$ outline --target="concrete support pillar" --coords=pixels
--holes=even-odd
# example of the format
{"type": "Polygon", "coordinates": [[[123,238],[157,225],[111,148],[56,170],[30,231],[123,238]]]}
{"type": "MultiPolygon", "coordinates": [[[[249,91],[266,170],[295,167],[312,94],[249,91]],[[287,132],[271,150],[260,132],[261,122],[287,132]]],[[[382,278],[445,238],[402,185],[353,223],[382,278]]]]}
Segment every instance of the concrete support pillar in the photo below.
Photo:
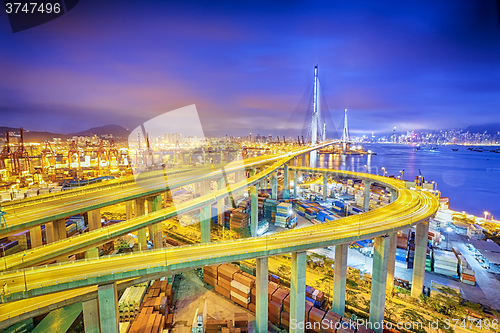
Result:
{"type": "Polygon", "coordinates": [[[310,167],[310,155],[309,153],[306,153],[304,154],[305,158],[305,167],[310,167]]]}
{"type": "Polygon", "coordinates": [[[278,191],[277,176],[277,171],[276,171],[271,174],[271,198],[273,199],[277,199],[278,195],[278,191]]]}
{"type": "Polygon", "coordinates": [[[389,256],[388,260],[387,279],[387,291],[390,295],[392,292],[394,285],[395,263],[396,259],[397,239],[397,233],[393,233],[390,235],[389,256]]]}
{"type": "Polygon", "coordinates": [[[347,264],[348,248],[348,244],[343,244],[341,245],[335,245],[335,250],[334,273],[333,290],[332,311],[344,317],[345,311],[346,285],[347,264]]]}
{"type": "Polygon", "coordinates": [[[326,200],[327,198],[328,182],[328,175],[329,174],[325,173],[323,175],[323,200],[326,200]]]}
{"type": "MultiPolygon", "coordinates": [[[[52,222],[54,226],[54,229],[55,241],[67,238],[67,234],[65,222],[65,219],[62,219],[52,222]]],[[[57,258],[57,262],[67,262],[68,260],[68,256],[64,256],[58,259],[57,258]]]]}
{"type": "MultiPolygon", "coordinates": [[[[162,224],[163,223],[159,222],[151,225],[149,235],[150,233],[150,239],[152,240],[154,249],[158,249],[163,247],[163,239],[162,224]]],[[[148,204],[148,213],[152,213],[161,209],[162,196],[158,195],[147,200],[148,204]]]]}
{"type": "Polygon", "coordinates": [[[367,180],[363,180],[364,188],[364,194],[363,207],[366,213],[369,210],[370,192],[371,182],[367,180]]]}
{"type": "Polygon", "coordinates": [[[33,249],[34,248],[39,247],[43,245],[42,235],[40,226],[36,226],[36,227],[30,229],[31,248],[33,249]]]}
{"type": "Polygon", "coordinates": [[[119,324],[118,302],[117,295],[116,282],[111,284],[101,285],[98,286],[98,296],[99,308],[100,324],[102,332],[111,333],[119,333],[119,324]]]}
{"type": "MultiPolygon", "coordinates": [[[[147,250],[147,228],[142,228],[137,231],[138,241],[138,249],[139,251],[143,251],[147,250]]],[[[145,215],[145,199],[143,198],[137,198],[134,203],[134,207],[135,217],[141,216],[145,215]]]]}
{"type": "MultiPolygon", "coordinates": [[[[265,176],[264,178],[261,178],[260,182],[260,186],[261,190],[263,188],[265,188],[265,183],[264,185],[265,180],[265,176]]],[[[260,167],[259,169],[259,173],[260,173],[266,168],[264,167],[260,167]]]]}
{"type": "Polygon", "coordinates": [[[393,202],[397,199],[398,194],[397,190],[389,189],[389,193],[391,194],[389,201],[392,203],[393,202]]]}
{"type": "MultiPolygon", "coordinates": [[[[218,224],[224,226],[225,220],[224,211],[225,213],[225,199],[221,199],[217,201],[217,217],[218,224]]],[[[217,187],[219,191],[220,190],[224,189],[225,184],[225,180],[224,178],[220,178],[217,183],[217,187]]]]}
{"type": "Polygon", "coordinates": [[[209,205],[200,209],[200,222],[201,238],[201,242],[202,244],[206,243],[210,243],[211,239],[210,228],[211,210],[211,206],[209,205]]]}
{"type": "Polygon", "coordinates": [[[98,302],[97,298],[82,302],[83,316],[85,333],[100,333],[100,328],[99,311],[98,302]]]}
{"type": "Polygon", "coordinates": [[[88,218],[88,225],[89,231],[97,230],[97,229],[101,228],[101,214],[100,209],[95,209],[87,212],[88,218]]]}
{"type": "Polygon", "coordinates": [[[88,259],[94,259],[99,257],[99,249],[97,247],[89,249],[85,253],[85,258],[88,259]]]}
{"type": "Polygon", "coordinates": [[[210,185],[208,180],[202,180],[201,183],[201,191],[200,195],[202,196],[208,194],[210,191],[210,185]]]}
{"type": "Polygon", "coordinates": [[[256,323],[256,333],[268,333],[268,266],[268,258],[257,258],[256,261],[256,323]]]}
{"type": "Polygon", "coordinates": [[[318,156],[318,152],[316,150],[309,152],[309,167],[313,168],[317,168],[318,156]]]}
{"type": "Polygon", "coordinates": [[[429,225],[428,221],[424,221],[416,225],[415,238],[415,250],[413,272],[411,294],[412,297],[419,297],[422,292],[424,284],[425,272],[425,267],[427,250],[428,236],[428,231],[429,225]]]}
{"type": "Polygon", "coordinates": [[[251,236],[253,237],[257,236],[258,226],[258,186],[256,183],[256,185],[250,187],[251,208],[251,236]]]}
{"type": "Polygon", "coordinates": [[[54,226],[54,232],[57,236],[56,239],[59,240],[67,238],[67,232],[66,228],[65,219],[61,219],[53,222],[54,226]]]}
{"type": "Polygon", "coordinates": [[[283,195],[283,199],[288,199],[289,197],[290,185],[289,168],[288,164],[285,163],[284,166],[284,176],[283,195]]]}
{"type": "Polygon", "coordinates": [[[374,331],[382,332],[382,327],[374,323],[381,323],[384,319],[385,304],[386,294],[387,272],[389,253],[390,238],[386,236],[374,238],[374,250],[372,274],[372,278],[371,295],[369,315],[369,321],[372,323],[374,331]]]}
{"type": "Polygon", "coordinates": [[[57,241],[57,230],[56,230],[53,222],[49,222],[45,224],[46,242],[48,244],[52,243],[55,241],[57,241]]]}
{"type": "Polygon", "coordinates": [[[163,193],[164,205],[165,208],[168,207],[172,205],[172,197],[170,189],[167,189],[167,191],[163,193]]]}
{"type": "MultiPolygon", "coordinates": [[[[292,263],[290,290],[290,322],[294,320],[298,323],[305,323],[305,297],[306,275],[306,264],[307,256],[305,251],[292,253],[291,259],[292,263]]],[[[295,329],[290,328],[290,332],[293,333],[304,332],[304,325],[300,330],[297,324],[295,329]]]]}
{"type": "Polygon", "coordinates": [[[128,220],[132,219],[133,213],[133,202],[130,200],[125,203],[126,207],[126,220],[128,220]]]}
{"type": "Polygon", "coordinates": [[[152,240],[153,246],[154,249],[158,249],[163,248],[163,239],[162,224],[163,223],[159,222],[152,225],[151,224],[150,231],[150,239],[152,240]]]}
{"type": "Polygon", "coordinates": [[[201,195],[201,193],[202,189],[201,191],[202,186],[201,182],[196,182],[194,185],[194,190],[196,195],[201,195]]]}
{"type": "Polygon", "coordinates": [[[299,181],[298,172],[296,169],[294,172],[294,197],[297,198],[298,196],[298,185],[299,181]]]}

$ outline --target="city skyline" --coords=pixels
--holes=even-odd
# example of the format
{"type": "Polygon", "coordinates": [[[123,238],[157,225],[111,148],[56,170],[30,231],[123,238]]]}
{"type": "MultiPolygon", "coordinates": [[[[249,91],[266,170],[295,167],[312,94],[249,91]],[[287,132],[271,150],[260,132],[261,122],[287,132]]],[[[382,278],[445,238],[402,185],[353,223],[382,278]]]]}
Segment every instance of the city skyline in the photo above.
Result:
{"type": "Polygon", "coordinates": [[[0,18],[0,40],[4,46],[0,52],[0,92],[2,125],[65,133],[76,132],[108,123],[132,128],[156,116],[186,105],[196,104],[206,135],[216,136],[246,133],[279,134],[283,128],[300,129],[304,120],[294,116],[286,123],[311,81],[314,65],[319,64],[321,87],[335,126],[340,126],[343,108],[349,109],[350,128],[353,133],[390,133],[395,126],[402,131],[429,129],[464,128],[472,124],[500,123],[499,65],[500,39],[497,4],[460,1],[414,5],[391,2],[384,4],[295,4],[285,8],[278,5],[242,4],[229,7],[217,1],[210,6],[194,2],[188,4],[149,2],[141,9],[129,1],[118,7],[115,2],[102,5],[99,12],[91,4],[81,3],[67,15],[41,26],[12,35],[6,16],[0,18]]]}

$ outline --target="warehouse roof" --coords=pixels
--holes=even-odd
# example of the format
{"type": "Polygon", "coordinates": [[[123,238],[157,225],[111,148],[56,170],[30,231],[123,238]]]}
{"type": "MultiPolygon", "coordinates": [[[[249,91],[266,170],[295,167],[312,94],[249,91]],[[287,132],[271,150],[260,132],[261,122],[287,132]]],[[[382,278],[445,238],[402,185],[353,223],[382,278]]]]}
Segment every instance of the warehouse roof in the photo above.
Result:
{"type": "Polygon", "coordinates": [[[478,240],[471,239],[470,241],[471,243],[476,249],[481,250],[500,253],[500,246],[494,242],[478,240]]]}
{"type": "Polygon", "coordinates": [[[480,252],[484,258],[490,262],[490,263],[500,265],[500,253],[496,252],[490,252],[482,250],[480,250],[480,252]]]}

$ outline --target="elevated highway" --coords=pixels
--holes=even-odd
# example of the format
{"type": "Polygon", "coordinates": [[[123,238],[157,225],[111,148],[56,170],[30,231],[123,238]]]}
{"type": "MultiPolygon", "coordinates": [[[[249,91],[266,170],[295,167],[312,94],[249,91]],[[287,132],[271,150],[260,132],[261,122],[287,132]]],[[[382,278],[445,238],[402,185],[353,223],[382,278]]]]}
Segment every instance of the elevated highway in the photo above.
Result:
{"type": "MultiPolygon", "coordinates": [[[[261,178],[266,176],[280,168],[283,164],[296,156],[314,149],[309,147],[283,155],[264,156],[254,159],[241,161],[235,161],[218,170],[211,172],[204,170],[198,170],[184,174],[173,180],[168,180],[168,187],[178,187],[198,181],[218,177],[223,177],[225,173],[234,172],[249,167],[272,164],[267,168],[250,178],[231,185],[226,189],[204,195],[194,200],[160,211],[154,215],[149,214],[106,227],[101,228],[75,236],[11,255],[3,258],[0,263],[0,270],[12,270],[50,262],[56,259],[75,253],[79,253],[97,247],[123,235],[193,210],[202,208],[226,197],[231,193],[245,189],[249,186],[259,182],[261,178]]],[[[71,201],[67,198],[63,199],[70,208],[66,209],[59,198],[53,205],[65,210],[57,216],[43,217],[43,213],[50,214],[42,203],[29,214],[25,213],[23,223],[19,226],[24,228],[56,219],[68,214],[71,208],[71,215],[77,211],[84,212],[94,208],[125,201],[133,198],[157,194],[165,191],[165,183],[161,177],[154,175],[149,178],[149,182],[140,187],[134,184],[129,184],[123,188],[119,185],[94,192],[95,188],[90,189],[90,199],[84,198],[87,194],[76,194],[77,202],[71,201]],[[32,221],[34,214],[40,214],[40,220],[32,221]],[[93,202],[94,206],[89,206],[89,202],[93,202]]]]}
{"type": "MultiPolygon", "coordinates": [[[[326,172],[357,178],[368,178],[398,190],[398,199],[389,205],[363,214],[350,216],[336,221],[295,230],[286,231],[268,236],[174,248],[167,248],[156,251],[151,251],[86,260],[69,263],[37,267],[25,270],[4,272],[0,276],[0,283],[7,282],[10,295],[4,302],[103,283],[107,283],[162,272],[167,275],[173,272],[211,264],[300,251],[320,247],[351,242],[355,240],[378,237],[416,224],[434,215],[438,208],[439,201],[432,193],[406,189],[402,181],[376,176],[335,170],[315,169],[307,168],[311,171],[326,172]]],[[[134,229],[157,221],[161,221],[180,213],[204,206],[228,195],[225,189],[182,204],[174,208],[165,209],[112,226],[63,241],[52,244],[54,251],[67,251],[76,246],[84,246],[89,242],[103,241],[134,229]]],[[[260,175],[256,175],[237,184],[238,188],[259,181],[260,175]]],[[[33,251],[33,257],[40,252],[47,253],[48,248],[33,251]]]]}
{"type": "Polygon", "coordinates": [[[279,155],[265,155],[259,157],[242,160],[236,160],[224,165],[218,165],[216,170],[212,171],[211,167],[206,167],[184,170],[169,171],[164,174],[161,170],[150,172],[141,177],[141,186],[137,185],[133,176],[129,176],[122,179],[107,181],[98,184],[87,186],[77,189],[10,202],[3,204],[3,210],[6,214],[7,228],[0,228],[0,237],[5,237],[52,221],[119,203],[142,197],[150,196],[196,182],[221,176],[225,173],[229,173],[272,163],[283,157],[279,155]]]}
{"type": "MultiPolygon", "coordinates": [[[[91,248],[127,233],[164,220],[179,214],[204,207],[224,198],[231,192],[241,190],[258,183],[262,178],[276,171],[291,159],[311,149],[305,149],[277,159],[269,167],[249,178],[216,192],[210,193],[190,201],[110,226],[15,255],[6,257],[0,264],[6,271],[0,274],[0,283],[8,285],[8,293],[0,299],[4,304],[0,306],[0,320],[21,314],[17,307],[21,304],[28,307],[22,311],[36,311],[37,307],[47,303],[51,295],[57,298],[79,299],[84,294],[97,292],[97,285],[128,281],[138,282],[176,273],[202,266],[255,258],[264,258],[285,253],[300,253],[306,250],[326,246],[346,244],[356,240],[371,238],[380,238],[425,221],[436,213],[440,202],[431,192],[406,188],[404,181],[368,174],[335,170],[300,167],[287,167],[292,170],[359,179],[378,183],[391,189],[397,194],[397,199],[387,206],[361,214],[323,224],[295,230],[290,230],[267,236],[220,242],[154,250],[122,255],[104,257],[54,265],[35,267],[25,270],[11,271],[19,267],[47,262],[61,256],[91,248]]],[[[256,162],[270,164],[269,160],[256,162]]]]}

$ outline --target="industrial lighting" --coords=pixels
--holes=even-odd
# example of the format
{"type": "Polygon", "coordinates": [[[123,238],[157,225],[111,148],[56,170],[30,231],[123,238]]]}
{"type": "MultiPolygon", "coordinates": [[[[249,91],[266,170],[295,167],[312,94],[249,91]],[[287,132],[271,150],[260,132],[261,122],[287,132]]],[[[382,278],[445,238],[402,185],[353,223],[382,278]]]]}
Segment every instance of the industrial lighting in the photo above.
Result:
{"type": "Polygon", "coordinates": [[[484,212],[484,219],[486,220],[488,215],[491,214],[489,212],[485,211],[484,212]]]}

